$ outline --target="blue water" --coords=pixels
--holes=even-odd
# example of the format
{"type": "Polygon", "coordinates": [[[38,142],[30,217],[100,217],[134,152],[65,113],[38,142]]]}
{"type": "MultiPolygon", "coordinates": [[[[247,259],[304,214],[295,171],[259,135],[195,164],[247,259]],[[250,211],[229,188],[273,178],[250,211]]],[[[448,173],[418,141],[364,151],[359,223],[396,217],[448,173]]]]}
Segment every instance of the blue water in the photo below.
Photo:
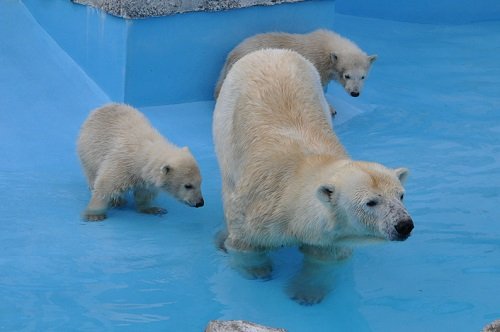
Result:
{"type": "Polygon", "coordinates": [[[201,167],[206,205],[201,209],[191,209],[162,194],[157,201],[170,212],[163,217],[141,215],[128,208],[109,211],[106,222],[86,223],[79,218],[90,196],[74,150],[77,133],[89,110],[110,100],[36,23],[19,1],[7,0],[0,4],[0,331],[91,331],[201,331],[210,319],[243,319],[296,331],[477,331],[490,321],[500,318],[500,219],[498,211],[500,187],[500,21],[459,25],[425,25],[334,15],[336,29],[361,45],[370,53],[379,54],[361,97],[354,100],[332,83],[327,96],[340,113],[334,122],[335,130],[353,158],[378,161],[392,167],[404,166],[411,169],[405,202],[417,226],[411,238],[404,242],[362,247],[336,272],[335,289],[319,306],[303,307],[288,299],[282,290],[286,281],[300,266],[300,256],[295,248],[274,252],[275,271],[273,280],[265,282],[246,280],[229,268],[226,256],[215,250],[211,239],[223,223],[219,176],[211,138],[212,101],[140,109],[163,134],[176,144],[190,146],[201,167]]]}

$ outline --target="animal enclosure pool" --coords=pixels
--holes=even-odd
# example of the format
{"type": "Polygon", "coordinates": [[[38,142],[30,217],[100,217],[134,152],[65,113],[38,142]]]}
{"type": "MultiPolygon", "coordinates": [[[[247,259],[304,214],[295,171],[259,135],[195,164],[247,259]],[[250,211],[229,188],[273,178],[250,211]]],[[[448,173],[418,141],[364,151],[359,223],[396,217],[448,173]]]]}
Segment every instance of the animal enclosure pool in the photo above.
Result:
{"type": "Polygon", "coordinates": [[[132,206],[110,210],[106,221],[91,223],[80,219],[90,195],[74,149],[78,132],[89,111],[112,100],[46,32],[21,0],[3,0],[0,7],[0,331],[202,331],[210,319],[245,320],[295,331],[478,331],[489,322],[500,318],[500,125],[500,5],[493,1],[474,2],[475,10],[470,10],[469,1],[454,1],[452,10],[445,11],[451,1],[441,1],[446,16],[427,15],[424,5],[399,17],[389,0],[381,1],[382,8],[362,6],[365,1],[336,1],[337,11],[331,13],[332,28],[355,42],[368,52],[379,54],[360,98],[350,98],[337,83],[330,83],[326,97],[338,109],[333,128],[353,159],[377,161],[391,167],[407,166],[412,171],[406,185],[405,203],[416,224],[408,241],[361,247],[336,270],[334,289],[322,303],[304,307],[288,299],[283,289],[288,279],[300,266],[301,256],[296,248],[286,248],[271,254],[274,264],[273,279],[268,281],[245,280],[229,267],[227,256],[214,248],[213,237],[224,224],[221,197],[221,182],[211,136],[213,100],[139,107],[160,132],[177,145],[190,147],[201,168],[205,207],[193,210],[162,194],[156,201],[169,211],[164,217],[137,214],[132,206]],[[362,16],[356,15],[356,5],[363,9],[362,16]]]}

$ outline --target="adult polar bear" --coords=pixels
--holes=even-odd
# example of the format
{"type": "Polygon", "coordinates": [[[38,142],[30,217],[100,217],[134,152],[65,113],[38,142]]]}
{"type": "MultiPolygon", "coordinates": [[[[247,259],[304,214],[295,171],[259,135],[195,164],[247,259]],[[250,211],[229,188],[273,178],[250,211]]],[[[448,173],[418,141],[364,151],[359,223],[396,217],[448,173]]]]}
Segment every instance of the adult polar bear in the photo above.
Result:
{"type": "Polygon", "coordinates": [[[413,228],[413,223],[402,202],[404,190],[402,184],[409,173],[406,168],[390,169],[379,164],[351,160],[333,132],[318,72],[310,62],[292,50],[264,49],[254,52],[244,57],[234,65],[224,82],[215,107],[213,129],[216,151],[222,175],[224,208],[227,230],[219,239],[221,247],[229,252],[233,266],[244,275],[253,278],[269,278],[272,270],[271,262],[267,255],[268,251],[279,247],[298,245],[305,256],[302,269],[290,282],[288,288],[289,295],[299,303],[310,304],[320,302],[329,291],[331,278],[328,272],[333,263],[349,255],[352,244],[382,240],[406,240],[413,228]]]}

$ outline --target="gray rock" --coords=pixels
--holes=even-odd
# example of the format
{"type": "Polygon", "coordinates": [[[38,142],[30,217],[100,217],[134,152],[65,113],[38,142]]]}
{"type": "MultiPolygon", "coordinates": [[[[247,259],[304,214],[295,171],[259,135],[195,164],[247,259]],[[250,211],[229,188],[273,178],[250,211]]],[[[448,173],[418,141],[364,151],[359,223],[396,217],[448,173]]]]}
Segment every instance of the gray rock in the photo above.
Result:
{"type": "Polygon", "coordinates": [[[215,320],[209,322],[208,326],[206,327],[205,332],[286,332],[286,329],[278,328],[272,328],[241,320],[237,320],[225,321],[215,320]]]}
{"type": "Polygon", "coordinates": [[[248,7],[258,5],[272,5],[284,3],[300,2],[306,0],[72,0],[73,2],[94,7],[113,15],[125,18],[142,18],[171,15],[181,13],[196,11],[216,11],[248,7]]]}
{"type": "Polygon", "coordinates": [[[481,331],[483,332],[500,332],[500,320],[497,320],[484,327],[485,328],[481,331]]]}

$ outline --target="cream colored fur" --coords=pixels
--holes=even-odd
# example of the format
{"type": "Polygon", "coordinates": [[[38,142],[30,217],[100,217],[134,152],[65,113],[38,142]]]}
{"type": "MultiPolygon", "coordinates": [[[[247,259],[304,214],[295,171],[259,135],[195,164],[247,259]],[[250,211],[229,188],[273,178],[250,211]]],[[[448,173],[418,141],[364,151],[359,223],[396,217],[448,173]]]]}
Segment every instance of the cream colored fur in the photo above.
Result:
{"type": "Polygon", "coordinates": [[[319,72],[322,86],[325,87],[332,80],[338,81],[348,93],[354,96],[360,93],[372,63],[376,60],[376,55],[367,56],[356,44],[334,32],[326,30],[317,30],[307,34],[271,33],[260,34],[247,38],[233,49],[228,55],[224,66],[220,74],[214,93],[215,99],[217,99],[223,82],[232,66],[245,55],[256,50],[267,48],[289,49],[298,52],[311,62],[319,72]]]}
{"type": "Polygon", "coordinates": [[[77,148],[80,159],[92,193],[92,198],[84,214],[85,218],[89,220],[101,220],[106,217],[105,213],[109,204],[123,204],[122,194],[129,190],[133,191],[137,208],[140,212],[156,214],[164,214],[165,210],[150,205],[159,190],[163,190],[169,193],[179,200],[191,206],[203,206],[203,200],[201,190],[201,176],[196,162],[187,147],[179,148],[169,142],[153,128],[143,114],[128,105],[120,104],[109,104],[93,111],[83,125],[78,139],[77,148]]]}
{"type": "Polygon", "coordinates": [[[271,263],[267,255],[267,251],[284,246],[299,245],[305,256],[303,269],[290,283],[289,294],[299,302],[308,304],[320,301],[330,288],[326,272],[331,263],[348,256],[350,249],[346,246],[377,241],[405,239],[409,234],[399,235],[394,226],[405,220],[405,225],[412,228],[413,224],[400,199],[404,191],[401,183],[406,178],[407,170],[403,168],[392,170],[378,164],[351,160],[333,131],[318,72],[310,62],[297,53],[289,50],[266,49],[254,52],[244,57],[234,65],[224,81],[214,112],[213,131],[217,155],[222,175],[224,208],[227,230],[226,238],[222,235],[220,245],[231,254],[232,265],[248,277],[267,278],[271,272],[271,263]],[[369,201],[377,201],[377,207],[366,206],[369,201]]]}

